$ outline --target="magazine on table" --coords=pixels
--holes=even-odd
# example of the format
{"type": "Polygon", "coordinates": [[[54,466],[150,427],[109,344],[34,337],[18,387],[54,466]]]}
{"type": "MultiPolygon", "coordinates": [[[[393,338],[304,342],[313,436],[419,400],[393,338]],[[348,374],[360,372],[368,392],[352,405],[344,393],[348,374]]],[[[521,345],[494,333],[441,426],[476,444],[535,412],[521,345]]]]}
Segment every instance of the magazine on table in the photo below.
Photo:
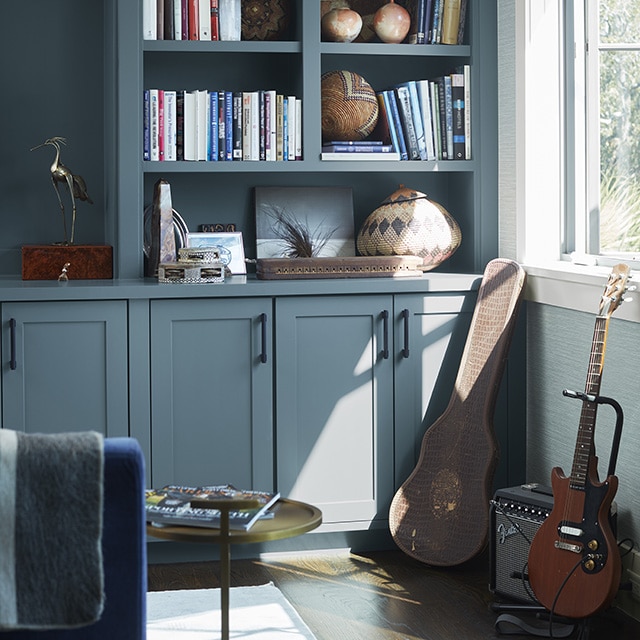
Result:
{"type": "Polygon", "coordinates": [[[232,484],[219,485],[194,487],[179,485],[167,485],[159,489],[150,489],[146,491],[146,520],[155,525],[182,525],[220,528],[221,513],[218,509],[191,507],[191,500],[205,500],[210,501],[235,499],[248,499],[261,501],[258,508],[233,510],[229,511],[229,528],[233,530],[248,530],[258,519],[272,517],[271,508],[281,496],[276,492],[257,491],[236,489],[232,484]]]}

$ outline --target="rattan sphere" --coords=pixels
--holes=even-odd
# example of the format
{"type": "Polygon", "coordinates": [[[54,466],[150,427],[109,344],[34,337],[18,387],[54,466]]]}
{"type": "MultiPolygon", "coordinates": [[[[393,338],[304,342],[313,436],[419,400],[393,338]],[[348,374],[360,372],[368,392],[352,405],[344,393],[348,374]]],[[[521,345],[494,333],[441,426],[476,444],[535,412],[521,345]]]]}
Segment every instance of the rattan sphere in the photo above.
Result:
{"type": "Polygon", "coordinates": [[[459,247],[462,239],[459,225],[443,206],[430,199],[424,193],[402,186],[386,199],[365,221],[357,237],[357,248],[360,254],[365,256],[386,255],[415,255],[423,258],[422,269],[426,271],[434,268],[452,255],[459,247]]]}
{"type": "Polygon", "coordinates": [[[323,74],[321,81],[322,135],[324,140],[361,140],[367,137],[375,128],[378,118],[378,104],[374,90],[368,82],[361,76],[352,71],[333,71],[323,74]]]}

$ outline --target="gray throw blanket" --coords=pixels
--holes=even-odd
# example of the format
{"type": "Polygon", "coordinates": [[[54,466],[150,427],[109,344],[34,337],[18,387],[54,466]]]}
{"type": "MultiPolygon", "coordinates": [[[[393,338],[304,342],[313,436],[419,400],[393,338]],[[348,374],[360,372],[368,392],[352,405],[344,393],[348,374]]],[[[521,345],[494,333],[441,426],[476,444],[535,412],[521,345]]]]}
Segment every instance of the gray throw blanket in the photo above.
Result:
{"type": "Polygon", "coordinates": [[[100,434],[93,432],[71,433],[51,435],[25,434],[0,428],[0,629],[38,629],[79,627],[97,621],[103,610],[104,584],[101,542],[103,497],[103,440],[100,434]]]}

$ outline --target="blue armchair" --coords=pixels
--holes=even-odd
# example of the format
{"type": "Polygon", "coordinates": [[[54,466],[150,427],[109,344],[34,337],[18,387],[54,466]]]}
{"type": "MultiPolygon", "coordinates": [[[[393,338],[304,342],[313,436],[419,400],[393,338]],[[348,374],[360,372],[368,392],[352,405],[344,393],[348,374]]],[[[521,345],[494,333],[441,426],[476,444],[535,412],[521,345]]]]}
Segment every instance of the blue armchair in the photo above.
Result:
{"type": "Polygon", "coordinates": [[[146,606],[147,572],[144,503],[145,478],[143,454],[136,440],[128,438],[105,438],[104,443],[104,508],[102,545],[104,573],[105,606],[100,619],[91,625],[69,630],[32,631],[28,630],[0,632],[0,640],[113,640],[117,639],[142,640],[146,639],[146,606]]]}

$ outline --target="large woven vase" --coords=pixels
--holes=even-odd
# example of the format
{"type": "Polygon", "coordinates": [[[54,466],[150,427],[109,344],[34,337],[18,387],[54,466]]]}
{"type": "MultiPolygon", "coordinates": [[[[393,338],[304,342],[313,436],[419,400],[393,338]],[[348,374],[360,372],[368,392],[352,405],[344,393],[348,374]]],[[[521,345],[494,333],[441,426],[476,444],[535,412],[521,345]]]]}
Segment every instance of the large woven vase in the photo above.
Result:
{"type": "Polygon", "coordinates": [[[422,269],[426,271],[435,268],[454,253],[461,244],[461,231],[455,219],[438,203],[428,199],[425,194],[401,185],[399,189],[383,201],[381,205],[368,216],[357,237],[357,247],[360,254],[369,256],[382,255],[415,255],[423,258],[422,269]]]}

